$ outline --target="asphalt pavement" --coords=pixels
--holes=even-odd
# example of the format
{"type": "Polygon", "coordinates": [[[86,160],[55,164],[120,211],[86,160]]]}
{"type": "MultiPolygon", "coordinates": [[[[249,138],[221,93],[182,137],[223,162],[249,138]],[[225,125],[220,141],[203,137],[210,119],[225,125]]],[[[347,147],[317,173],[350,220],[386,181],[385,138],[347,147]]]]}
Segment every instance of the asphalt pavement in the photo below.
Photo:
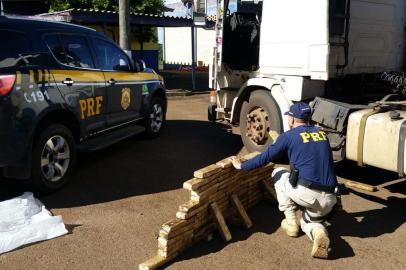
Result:
{"type": "MultiPolygon", "coordinates": [[[[68,235],[23,247],[0,256],[0,269],[137,269],[138,264],[155,255],[157,251],[157,235],[161,224],[175,217],[178,206],[188,200],[188,193],[182,189],[182,183],[191,178],[195,170],[234,154],[245,153],[239,136],[225,132],[206,120],[208,95],[173,98],[169,103],[168,119],[163,136],[153,140],[146,140],[141,137],[131,138],[104,150],[89,154],[81,153],[72,181],[62,190],[51,195],[38,197],[54,215],[61,215],[69,231],[68,235]]],[[[248,211],[255,225],[252,229],[246,230],[238,226],[231,226],[233,240],[226,245],[217,234],[212,241],[200,243],[163,267],[169,269],[374,269],[406,269],[406,257],[404,253],[406,245],[406,183],[395,174],[372,168],[360,168],[350,162],[337,163],[337,173],[341,181],[347,179],[378,185],[380,191],[373,193],[351,190],[350,194],[343,197],[343,211],[338,212],[329,228],[332,245],[331,260],[319,260],[310,258],[311,242],[305,235],[295,238],[288,238],[280,228],[281,214],[273,202],[265,201],[248,211]]],[[[0,200],[19,195],[27,189],[23,183],[0,178],[0,200]]]]}

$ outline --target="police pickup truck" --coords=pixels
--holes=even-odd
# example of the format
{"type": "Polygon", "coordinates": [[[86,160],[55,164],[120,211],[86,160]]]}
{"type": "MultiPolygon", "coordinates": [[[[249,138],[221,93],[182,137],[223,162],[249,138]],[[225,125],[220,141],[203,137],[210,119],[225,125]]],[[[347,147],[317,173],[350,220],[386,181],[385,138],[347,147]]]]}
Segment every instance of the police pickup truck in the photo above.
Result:
{"type": "Polygon", "coordinates": [[[5,177],[17,179],[28,179],[35,190],[42,192],[51,192],[63,186],[68,180],[74,167],[78,150],[92,151],[100,149],[134,135],[144,132],[149,137],[157,137],[164,127],[167,104],[163,78],[145,67],[142,61],[134,61],[113,42],[103,35],[89,28],[70,24],[0,16],[0,36],[3,40],[0,44],[0,166],[5,177]]]}

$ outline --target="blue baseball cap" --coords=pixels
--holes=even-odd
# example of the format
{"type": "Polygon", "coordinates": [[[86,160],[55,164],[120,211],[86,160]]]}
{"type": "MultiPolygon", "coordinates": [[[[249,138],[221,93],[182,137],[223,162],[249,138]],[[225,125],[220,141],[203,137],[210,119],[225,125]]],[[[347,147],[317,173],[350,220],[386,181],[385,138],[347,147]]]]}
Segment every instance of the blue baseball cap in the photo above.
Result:
{"type": "Polygon", "coordinates": [[[303,102],[299,102],[292,105],[291,106],[288,112],[285,112],[285,115],[288,115],[293,117],[299,119],[307,120],[310,119],[311,113],[311,109],[309,105],[303,102]]]}

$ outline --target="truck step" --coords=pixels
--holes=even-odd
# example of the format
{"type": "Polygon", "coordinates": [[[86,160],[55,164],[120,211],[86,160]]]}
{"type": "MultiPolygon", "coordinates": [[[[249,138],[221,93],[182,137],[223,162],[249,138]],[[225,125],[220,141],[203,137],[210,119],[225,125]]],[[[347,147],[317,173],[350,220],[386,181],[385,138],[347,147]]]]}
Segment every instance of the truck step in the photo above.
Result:
{"type": "Polygon", "coordinates": [[[136,125],[132,125],[109,132],[103,135],[98,136],[83,142],[78,145],[78,150],[91,152],[103,149],[116,143],[123,140],[141,133],[145,131],[145,127],[136,125]]]}

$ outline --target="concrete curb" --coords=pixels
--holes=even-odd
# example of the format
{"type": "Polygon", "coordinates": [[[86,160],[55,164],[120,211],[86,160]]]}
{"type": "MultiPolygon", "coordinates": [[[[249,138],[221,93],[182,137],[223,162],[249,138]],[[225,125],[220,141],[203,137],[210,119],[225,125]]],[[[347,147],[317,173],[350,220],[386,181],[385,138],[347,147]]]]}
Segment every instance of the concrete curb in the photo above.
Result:
{"type": "Polygon", "coordinates": [[[196,96],[197,97],[204,95],[207,95],[211,92],[209,91],[203,91],[193,92],[189,90],[183,89],[172,89],[170,90],[166,90],[167,97],[170,99],[174,99],[179,98],[196,96]]]}
{"type": "Polygon", "coordinates": [[[170,90],[166,90],[166,93],[168,97],[187,96],[188,96],[192,95],[192,91],[184,89],[172,89],[170,90]]]}

